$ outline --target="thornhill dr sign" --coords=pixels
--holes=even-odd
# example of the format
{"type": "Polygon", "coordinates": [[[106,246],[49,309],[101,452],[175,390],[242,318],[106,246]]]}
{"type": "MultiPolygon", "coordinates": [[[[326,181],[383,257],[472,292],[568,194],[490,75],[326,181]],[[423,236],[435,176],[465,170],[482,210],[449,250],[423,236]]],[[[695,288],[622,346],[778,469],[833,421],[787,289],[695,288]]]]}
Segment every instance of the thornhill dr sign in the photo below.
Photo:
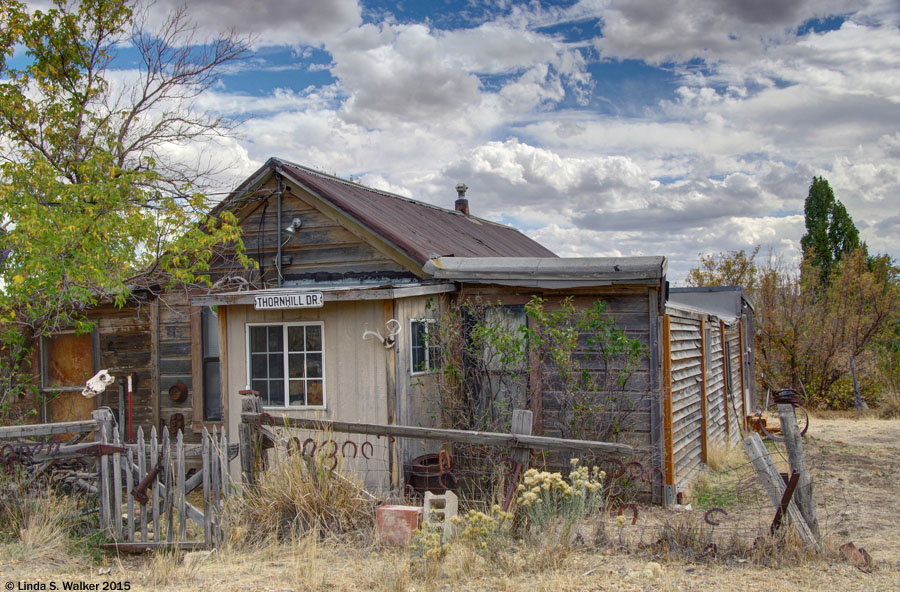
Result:
{"type": "Polygon", "coordinates": [[[255,296],[255,310],[261,310],[308,308],[323,307],[324,299],[322,292],[304,292],[302,293],[295,293],[272,295],[265,295],[255,296]]]}

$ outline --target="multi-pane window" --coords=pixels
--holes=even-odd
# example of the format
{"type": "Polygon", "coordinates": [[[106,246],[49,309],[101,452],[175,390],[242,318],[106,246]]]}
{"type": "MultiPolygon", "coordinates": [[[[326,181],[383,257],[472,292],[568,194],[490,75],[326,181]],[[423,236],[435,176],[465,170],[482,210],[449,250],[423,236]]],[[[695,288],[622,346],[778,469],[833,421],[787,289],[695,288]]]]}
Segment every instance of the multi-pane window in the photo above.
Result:
{"type": "Polygon", "coordinates": [[[325,403],[323,344],[323,327],[321,323],[293,323],[274,325],[248,325],[249,373],[251,387],[258,392],[264,405],[283,407],[323,407],[325,403]]]}
{"type": "Polygon", "coordinates": [[[434,319],[413,319],[411,323],[411,373],[423,373],[432,371],[440,368],[440,348],[431,337],[436,325],[434,319]]]}

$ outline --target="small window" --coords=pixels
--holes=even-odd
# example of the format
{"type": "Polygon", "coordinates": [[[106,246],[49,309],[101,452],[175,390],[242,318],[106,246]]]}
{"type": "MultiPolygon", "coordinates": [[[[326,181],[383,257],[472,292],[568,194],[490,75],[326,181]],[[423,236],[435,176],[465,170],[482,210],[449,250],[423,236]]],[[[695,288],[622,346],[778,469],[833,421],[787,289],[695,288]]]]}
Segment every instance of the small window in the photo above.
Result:
{"type": "Polygon", "coordinates": [[[411,323],[411,374],[418,374],[430,372],[439,369],[441,360],[440,349],[432,337],[436,324],[434,319],[413,319],[411,323]]]}
{"type": "Polygon", "coordinates": [[[320,408],[325,406],[323,323],[292,323],[280,325],[248,325],[248,374],[252,388],[258,392],[264,406],[285,407],[315,407],[320,408]]]}

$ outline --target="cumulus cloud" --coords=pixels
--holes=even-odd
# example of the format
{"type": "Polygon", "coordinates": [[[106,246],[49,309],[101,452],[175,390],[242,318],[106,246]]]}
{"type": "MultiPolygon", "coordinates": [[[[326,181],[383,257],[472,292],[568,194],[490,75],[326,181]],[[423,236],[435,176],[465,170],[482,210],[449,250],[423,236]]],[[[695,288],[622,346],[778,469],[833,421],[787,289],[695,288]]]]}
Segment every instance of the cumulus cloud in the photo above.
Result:
{"type": "Polygon", "coordinates": [[[185,5],[196,20],[200,34],[214,35],[223,31],[235,30],[239,34],[253,36],[257,46],[274,45],[294,45],[303,44],[316,45],[361,23],[361,12],[357,0],[267,0],[263,2],[247,2],[239,0],[160,0],[153,4],[148,4],[148,19],[150,23],[160,23],[170,13],[185,5]]]}

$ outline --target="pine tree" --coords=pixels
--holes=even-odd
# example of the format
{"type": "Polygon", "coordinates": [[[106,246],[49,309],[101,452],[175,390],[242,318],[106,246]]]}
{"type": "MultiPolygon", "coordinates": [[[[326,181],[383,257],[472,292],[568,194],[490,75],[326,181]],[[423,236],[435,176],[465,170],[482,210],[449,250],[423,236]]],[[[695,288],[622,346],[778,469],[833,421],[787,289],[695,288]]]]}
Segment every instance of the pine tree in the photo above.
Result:
{"type": "Polygon", "coordinates": [[[813,177],[804,207],[806,233],[801,239],[804,261],[809,263],[819,271],[821,281],[827,284],[833,267],[846,254],[864,245],[860,243],[858,230],[845,207],[835,196],[827,180],[823,177],[813,177]]]}

